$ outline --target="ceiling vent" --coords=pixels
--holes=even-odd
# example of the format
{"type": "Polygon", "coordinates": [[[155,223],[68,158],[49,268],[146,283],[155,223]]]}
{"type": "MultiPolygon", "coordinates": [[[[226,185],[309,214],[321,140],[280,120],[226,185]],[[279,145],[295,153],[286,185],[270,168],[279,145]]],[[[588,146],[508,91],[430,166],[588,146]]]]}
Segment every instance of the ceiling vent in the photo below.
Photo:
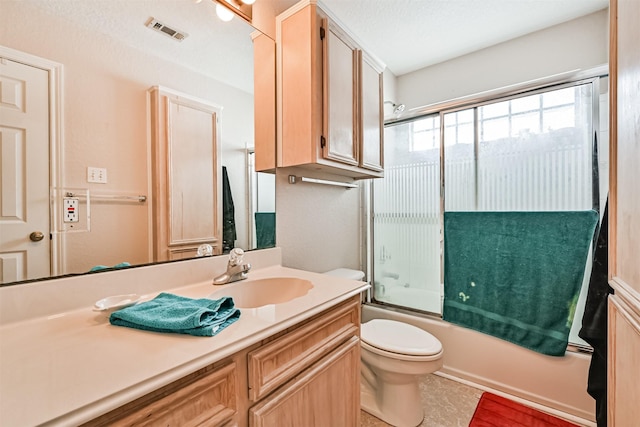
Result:
{"type": "Polygon", "coordinates": [[[146,25],[147,27],[166,35],[167,36],[179,41],[182,41],[189,35],[185,32],[181,31],[171,28],[152,17],[148,21],[146,25]]]}

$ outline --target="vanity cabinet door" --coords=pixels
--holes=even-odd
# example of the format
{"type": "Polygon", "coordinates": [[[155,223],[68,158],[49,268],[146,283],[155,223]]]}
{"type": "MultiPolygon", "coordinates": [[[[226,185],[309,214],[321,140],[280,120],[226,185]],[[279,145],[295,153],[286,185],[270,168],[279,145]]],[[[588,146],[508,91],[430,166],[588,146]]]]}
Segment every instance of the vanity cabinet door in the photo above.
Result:
{"type": "Polygon", "coordinates": [[[352,337],[359,335],[360,302],[358,297],[354,297],[346,303],[273,340],[248,354],[248,370],[249,400],[256,401],[264,397],[334,350],[340,345],[352,337]]]}
{"type": "Polygon", "coordinates": [[[237,382],[236,362],[231,363],[212,371],[208,368],[184,378],[90,422],[84,425],[93,427],[102,426],[116,427],[133,426],[178,426],[182,427],[193,426],[221,426],[233,424],[238,408],[237,396],[238,392],[237,382]]]}
{"type": "Polygon", "coordinates": [[[335,351],[312,366],[269,397],[250,409],[249,419],[251,427],[267,427],[276,426],[285,427],[303,426],[307,427],[320,426],[360,426],[360,355],[359,338],[354,336],[335,351]]]}

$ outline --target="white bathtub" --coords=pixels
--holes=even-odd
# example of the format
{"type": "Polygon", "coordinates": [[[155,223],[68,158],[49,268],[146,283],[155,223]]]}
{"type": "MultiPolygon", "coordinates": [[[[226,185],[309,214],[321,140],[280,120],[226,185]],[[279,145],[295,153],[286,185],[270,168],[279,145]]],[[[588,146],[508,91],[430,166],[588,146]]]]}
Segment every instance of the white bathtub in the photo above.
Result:
{"type": "Polygon", "coordinates": [[[442,313],[442,293],[435,291],[419,288],[399,286],[387,287],[382,295],[376,294],[376,299],[382,302],[388,303],[405,307],[409,307],[431,313],[442,313]]]}

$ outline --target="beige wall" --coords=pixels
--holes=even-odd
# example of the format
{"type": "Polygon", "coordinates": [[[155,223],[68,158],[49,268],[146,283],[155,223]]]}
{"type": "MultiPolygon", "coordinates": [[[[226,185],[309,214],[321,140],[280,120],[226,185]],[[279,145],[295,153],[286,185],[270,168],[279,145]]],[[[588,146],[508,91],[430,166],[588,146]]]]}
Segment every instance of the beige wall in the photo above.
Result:
{"type": "MultiPolygon", "coordinates": [[[[603,11],[559,26],[396,78],[396,99],[384,98],[412,106],[420,106],[578,68],[587,68],[606,63],[608,59],[607,11],[603,11]]],[[[461,328],[452,330],[446,322],[431,322],[438,326],[433,332],[443,341],[445,352],[451,351],[446,362],[449,373],[476,383],[512,394],[593,421],[593,401],[586,393],[589,357],[578,354],[563,358],[541,358],[532,353],[507,343],[496,344],[495,339],[461,328]],[[495,366],[504,360],[509,373],[518,377],[506,380],[495,372],[495,366]],[[502,352],[485,352],[477,359],[469,359],[468,355],[477,349],[492,348],[498,345],[502,352]],[[486,369],[470,369],[478,363],[491,367],[486,369]],[[554,387],[561,391],[551,390],[547,379],[552,379],[554,387]],[[530,378],[540,380],[529,384],[530,378]],[[524,372],[534,375],[518,375],[524,372]]],[[[364,260],[354,258],[359,256],[361,247],[359,230],[360,200],[353,192],[310,185],[288,184],[284,173],[279,173],[276,183],[277,211],[277,244],[283,248],[283,265],[321,272],[341,266],[350,267],[362,265],[364,260]]],[[[386,316],[375,312],[371,317],[390,317],[393,312],[386,311],[386,316]]],[[[385,75],[385,83],[394,76],[385,75]]]]}
{"type": "Polygon", "coordinates": [[[360,190],[310,183],[288,184],[288,174],[306,177],[340,181],[344,178],[299,168],[278,169],[276,177],[276,245],[282,248],[282,262],[284,266],[316,272],[323,272],[342,267],[362,270],[359,243],[361,239],[360,228],[361,214],[359,210],[360,190]]]}
{"type": "MultiPolygon", "coordinates": [[[[104,35],[71,25],[59,17],[48,15],[36,8],[16,1],[2,1],[0,17],[0,45],[31,54],[63,64],[63,184],[67,187],[87,188],[95,192],[112,192],[150,195],[147,138],[147,110],[146,91],[151,86],[160,85],[192,95],[223,107],[221,123],[222,164],[227,166],[234,199],[238,235],[237,246],[247,248],[245,162],[244,147],[253,145],[253,95],[237,89],[180,66],[139,51],[104,35]],[[87,184],[86,179],[87,166],[107,168],[108,184],[87,184]]],[[[82,272],[95,265],[112,265],[125,261],[135,264],[149,262],[149,203],[101,204],[93,202],[91,210],[91,231],[66,235],[66,272],[82,272]]]]}
{"type": "MultiPolygon", "coordinates": [[[[524,81],[578,68],[588,68],[606,63],[608,59],[607,53],[608,33],[607,11],[602,11],[557,26],[405,75],[397,77],[387,71],[384,76],[385,92],[384,99],[407,104],[407,109],[524,81]]],[[[360,199],[354,189],[346,193],[342,190],[312,185],[289,185],[284,171],[276,180],[277,245],[283,247],[283,263],[288,266],[319,272],[343,266],[362,269],[365,261],[360,259],[361,247],[359,228],[360,199]]],[[[391,107],[387,104],[384,112],[389,113],[391,107]]]]}
{"type": "Polygon", "coordinates": [[[482,92],[578,69],[588,69],[608,62],[608,10],[604,10],[469,54],[398,77],[396,102],[406,104],[408,109],[432,104],[482,92]]]}

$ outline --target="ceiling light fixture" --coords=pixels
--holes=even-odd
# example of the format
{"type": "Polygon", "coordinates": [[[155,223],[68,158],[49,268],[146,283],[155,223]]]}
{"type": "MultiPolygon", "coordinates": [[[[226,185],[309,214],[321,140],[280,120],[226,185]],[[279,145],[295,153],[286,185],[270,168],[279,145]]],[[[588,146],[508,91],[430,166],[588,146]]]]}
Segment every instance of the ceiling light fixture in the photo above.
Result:
{"type": "Polygon", "coordinates": [[[233,17],[233,15],[237,15],[249,23],[252,24],[252,6],[255,0],[216,0],[216,13],[221,20],[226,21],[230,21],[233,17]]]}
{"type": "Polygon", "coordinates": [[[228,8],[217,2],[216,7],[216,14],[221,21],[227,22],[232,20],[234,16],[234,13],[228,8]]]}

